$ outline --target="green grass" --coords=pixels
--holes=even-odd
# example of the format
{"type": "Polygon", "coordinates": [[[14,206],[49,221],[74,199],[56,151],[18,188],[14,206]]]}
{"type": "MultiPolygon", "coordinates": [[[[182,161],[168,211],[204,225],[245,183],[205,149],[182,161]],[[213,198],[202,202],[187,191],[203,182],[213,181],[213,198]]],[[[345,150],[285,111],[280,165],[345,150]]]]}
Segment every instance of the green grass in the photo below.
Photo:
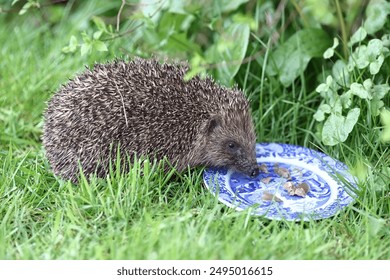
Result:
{"type": "MultiPolygon", "coordinates": [[[[390,163],[389,148],[369,136],[369,132],[380,124],[360,124],[360,133],[353,133],[347,144],[330,147],[322,146],[314,136],[315,126],[312,116],[319,103],[314,92],[303,87],[286,90],[274,79],[263,80],[260,74],[254,72],[251,64],[238,77],[239,83],[243,84],[252,101],[258,141],[283,142],[321,148],[325,152],[347,163],[363,180],[359,183],[360,191],[356,202],[334,217],[325,220],[306,222],[271,221],[264,218],[251,216],[248,211],[237,212],[224,206],[203,187],[201,169],[180,174],[166,174],[155,164],[135,165],[127,175],[112,173],[107,180],[82,181],[78,186],[56,179],[51,172],[41,144],[42,116],[46,102],[57,88],[70,77],[95,61],[105,61],[124,54],[119,51],[112,53],[94,53],[88,57],[82,57],[78,54],[68,55],[61,54],[61,48],[68,44],[70,36],[80,32],[79,27],[97,8],[90,4],[74,13],[64,15],[64,19],[53,28],[29,15],[11,19],[0,14],[0,116],[0,259],[390,259],[390,198],[389,177],[385,173],[390,163]]],[[[110,50],[119,50],[126,37],[111,42],[110,50]]],[[[300,77],[303,85],[306,77],[300,77]]]]}

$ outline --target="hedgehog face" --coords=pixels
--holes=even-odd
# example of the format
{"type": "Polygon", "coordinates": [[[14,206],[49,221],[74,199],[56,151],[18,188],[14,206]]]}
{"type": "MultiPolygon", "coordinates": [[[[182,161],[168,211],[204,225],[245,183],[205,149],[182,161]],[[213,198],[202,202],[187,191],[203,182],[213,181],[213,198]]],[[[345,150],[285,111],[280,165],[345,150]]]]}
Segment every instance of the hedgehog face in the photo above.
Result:
{"type": "Polygon", "coordinates": [[[205,165],[219,167],[226,167],[243,173],[249,176],[254,177],[259,174],[259,168],[256,159],[255,148],[256,138],[251,120],[249,117],[239,120],[231,120],[225,122],[219,117],[210,119],[208,127],[208,137],[204,155],[206,160],[205,165]]]}

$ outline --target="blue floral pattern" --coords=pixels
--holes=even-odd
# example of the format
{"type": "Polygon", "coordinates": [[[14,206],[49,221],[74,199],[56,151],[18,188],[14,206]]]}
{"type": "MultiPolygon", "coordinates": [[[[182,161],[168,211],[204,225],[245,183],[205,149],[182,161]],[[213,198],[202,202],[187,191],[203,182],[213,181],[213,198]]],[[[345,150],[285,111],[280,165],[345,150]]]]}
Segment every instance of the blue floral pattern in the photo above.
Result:
{"type": "Polygon", "coordinates": [[[281,219],[298,221],[299,220],[323,219],[335,215],[338,211],[352,202],[354,194],[357,188],[356,179],[349,173],[346,165],[320,152],[307,148],[287,144],[267,143],[256,144],[256,153],[258,165],[266,165],[268,173],[261,172],[256,178],[250,178],[243,174],[222,168],[210,168],[204,171],[203,177],[206,187],[223,203],[240,211],[252,207],[252,213],[272,219],[281,220],[281,219]],[[274,172],[275,164],[280,168],[288,168],[293,184],[305,182],[310,186],[310,190],[305,197],[292,196],[282,187],[287,180],[274,172]],[[264,191],[275,195],[283,201],[281,202],[262,200],[264,191]],[[261,180],[266,178],[269,182],[265,183],[261,180]]]}

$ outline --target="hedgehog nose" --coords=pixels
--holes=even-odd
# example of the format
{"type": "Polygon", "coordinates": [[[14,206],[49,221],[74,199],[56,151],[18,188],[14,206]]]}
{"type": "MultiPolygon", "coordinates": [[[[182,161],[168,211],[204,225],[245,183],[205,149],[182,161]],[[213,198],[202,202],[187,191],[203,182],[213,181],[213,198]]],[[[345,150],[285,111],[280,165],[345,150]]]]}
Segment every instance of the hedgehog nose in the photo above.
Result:
{"type": "Polygon", "coordinates": [[[250,173],[250,177],[254,178],[254,177],[258,176],[259,172],[259,168],[257,167],[253,169],[250,173]]]}

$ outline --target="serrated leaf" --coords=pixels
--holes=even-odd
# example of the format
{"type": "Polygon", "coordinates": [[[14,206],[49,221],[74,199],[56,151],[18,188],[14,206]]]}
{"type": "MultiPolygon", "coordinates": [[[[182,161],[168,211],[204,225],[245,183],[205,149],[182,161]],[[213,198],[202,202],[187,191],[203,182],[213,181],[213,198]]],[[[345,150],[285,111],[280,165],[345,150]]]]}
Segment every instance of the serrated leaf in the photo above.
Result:
{"type": "Polygon", "coordinates": [[[364,24],[364,28],[365,28],[368,34],[373,34],[378,31],[385,25],[387,18],[387,17],[390,12],[390,4],[386,1],[381,0],[377,0],[375,1],[370,1],[369,5],[367,6],[366,13],[366,20],[364,24]]]}
{"type": "Polygon", "coordinates": [[[205,60],[210,64],[218,64],[215,74],[220,82],[225,85],[229,85],[233,78],[237,73],[245,56],[249,40],[250,30],[249,24],[233,23],[218,37],[216,41],[205,53],[205,60]]]}
{"type": "Polygon", "coordinates": [[[363,41],[367,36],[367,31],[363,28],[365,27],[359,27],[356,31],[352,36],[348,44],[349,47],[353,46],[356,43],[363,41]]]}
{"type": "Polygon", "coordinates": [[[96,50],[100,52],[104,52],[108,51],[108,49],[105,43],[101,41],[94,41],[93,46],[94,44],[94,48],[96,48],[96,50]]]}
{"type": "Polygon", "coordinates": [[[280,80],[284,86],[288,86],[300,75],[301,75],[306,68],[310,60],[314,57],[321,57],[330,44],[330,39],[327,33],[320,29],[313,28],[309,28],[298,31],[282,44],[270,55],[270,59],[266,69],[268,75],[272,76],[275,75],[279,75],[280,80]]]}

